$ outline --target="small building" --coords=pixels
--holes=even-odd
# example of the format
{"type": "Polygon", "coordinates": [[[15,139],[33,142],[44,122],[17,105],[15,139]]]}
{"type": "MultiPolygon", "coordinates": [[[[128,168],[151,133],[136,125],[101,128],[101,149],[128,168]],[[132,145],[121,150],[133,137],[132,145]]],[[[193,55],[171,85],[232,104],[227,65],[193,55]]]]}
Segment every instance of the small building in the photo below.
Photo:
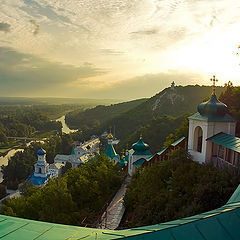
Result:
{"type": "Polygon", "coordinates": [[[99,146],[100,142],[99,138],[95,137],[92,137],[90,140],[83,143],[80,143],[74,147],[73,147],[72,151],[70,155],[67,155],[57,154],[54,159],[54,163],[59,164],[66,164],[66,162],[70,162],[72,165],[72,167],[76,167],[89,161],[94,155],[95,154],[99,153],[99,146]]]}
{"type": "Polygon", "coordinates": [[[49,165],[49,171],[52,176],[60,177],[61,175],[61,171],[63,166],[65,166],[65,164],[61,163],[53,163],[49,165]]]}
{"type": "Polygon", "coordinates": [[[120,167],[122,168],[123,172],[127,174],[128,172],[128,156],[129,158],[128,149],[125,153],[123,150],[121,158],[119,162],[120,167]]]}
{"type": "Polygon", "coordinates": [[[195,161],[197,161],[200,163],[211,162],[212,158],[212,142],[206,140],[221,132],[230,135],[235,136],[236,120],[231,117],[229,113],[228,109],[226,105],[219,101],[215,93],[215,85],[214,83],[212,95],[209,100],[203,103],[199,104],[197,108],[198,112],[189,117],[189,123],[188,146],[188,151],[195,161]]]}
{"type": "Polygon", "coordinates": [[[112,132],[110,132],[107,138],[108,138],[108,144],[104,152],[104,153],[112,162],[113,160],[116,165],[120,160],[120,158],[119,154],[117,154],[113,145],[113,142],[114,138],[112,134],[110,133],[112,132]]]}
{"type": "Polygon", "coordinates": [[[147,162],[149,158],[152,157],[152,153],[149,150],[149,145],[143,142],[142,136],[140,136],[140,138],[137,142],[132,145],[132,150],[131,148],[128,152],[128,173],[130,176],[137,170],[135,169],[143,165],[146,160],[147,162]]]}
{"type": "Polygon", "coordinates": [[[37,154],[38,158],[37,162],[34,166],[35,170],[34,171],[29,177],[27,180],[32,181],[32,183],[36,186],[38,186],[45,185],[49,177],[50,179],[51,175],[49,171],[49,165],[46,161],[46,151],[42,148],[38,150],[37,154]]]}
{"type": "Polygon", "coordinates": [[[189,117],[189,124],[188,151],[195,161],[202,163],[213,163],[213,165],[219,168],[227,167],[228,168],[237,170],[239,167],[240,139],[235,136],[236,125],[236,121],[229,113],[228,107],[223,103],[219,101],[215,93],[215,76],[213,76],[213,89],[212,94],[209,100],[198,105],[198,112],[189,117]]]}
{"type": "Polygon", "coordinates": [[[220,169],[225,168],[229,168],[230,170],[234,170],[239,171],[240,161],[240,138],[221,132],[207,139],[207,143],[211,144],[211,161],[214,165],[216,167],[220,169]]]}

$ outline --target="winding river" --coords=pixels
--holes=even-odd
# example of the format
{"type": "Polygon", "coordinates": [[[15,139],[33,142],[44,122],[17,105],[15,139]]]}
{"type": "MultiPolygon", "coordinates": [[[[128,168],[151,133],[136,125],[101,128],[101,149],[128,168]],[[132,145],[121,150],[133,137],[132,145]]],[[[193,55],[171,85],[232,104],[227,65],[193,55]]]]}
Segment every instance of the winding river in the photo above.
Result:
{"type": "Polygon", "coordinates": [[[70,129],[67,125],[65,119],[65,115],[61,117],[56,120],[56,121],[60,121],[62,124],[63,128],[62,129],[62,133],[65,133],[67,134],[78,131],[76,130],[70,129]]]}
{"type": "MultiPolygon", "coordinates": [[[[5,156],[1,156],[0,159],[0,170],[1,170],[1,166],[4,165],[4,166],[8,165],[8,162],[11,157],[15,155],[16,152],[23,151],[23,149],[19,149],[21,148],[17,149],[11,149],[5,156]]],[[[61,117],[56,120],[56,121],[60,121],[62,123],[63,129],[62,127],[62,132],[68,134],[72,132],[76,132],[78,130],[73,130],[68,127],[65,121],[65,115],[61,117]]],[[[3,176],[1,171],[0,172],[0,183],[3,180],[3,176]]],[[[28,143],[26,144],[29,145],[32,143],[30,142],[28,143]]]]}

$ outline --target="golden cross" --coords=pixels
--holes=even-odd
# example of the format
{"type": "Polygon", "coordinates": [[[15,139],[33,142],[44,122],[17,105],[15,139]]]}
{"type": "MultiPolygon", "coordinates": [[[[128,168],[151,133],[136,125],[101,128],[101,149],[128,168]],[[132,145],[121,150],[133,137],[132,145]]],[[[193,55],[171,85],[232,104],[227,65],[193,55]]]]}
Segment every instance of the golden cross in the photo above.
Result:
{"type": "Polygon", "coordinates": [[[209,80],[213,82],[212,89],[212,95],[215,95],[216,87],[216,82],[218,82],[218,79],[215,78],[215,75],[212,76],[214,77],[209,80]]]}
{"type": "Polygon", "coordinates": [[[109,130],[111,134],[111,132],[112,126],[109,126],[109,130]]]}

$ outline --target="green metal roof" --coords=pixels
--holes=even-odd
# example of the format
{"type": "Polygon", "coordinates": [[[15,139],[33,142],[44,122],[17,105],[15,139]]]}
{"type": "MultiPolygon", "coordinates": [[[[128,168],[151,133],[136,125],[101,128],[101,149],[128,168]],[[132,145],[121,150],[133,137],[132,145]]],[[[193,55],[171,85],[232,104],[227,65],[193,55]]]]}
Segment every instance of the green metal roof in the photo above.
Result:
{"type": "Polygon", "coordinates": [[[240,185],[234,193],[227,204],[217,209],[197,215],[177,220],[159,224],[123,230],[107,230],[64,225],[30,220],[0,215],[0,239],[7,240],[68,240],[75,240],[80,239],[93,240],[128,239],[151,240],[155,239],[170,240],[240,240],[240,185]]]}
{"type": "Polygon", "coordinates": [[[198,111],[201,115],[210,116],[223,116],[229,112],[227,107],[224,103],[220,102],[215,94],[216,93],[213,93],[208,101],[202,103],[198,105],[198,111]]]}
{"type": "Polygon", "coordinates": [[[240,153],[240,138],[224,133],[221,132],[207,139],[208,140],[222,146],[232,150],[236,152],[240,153]]]}
{"type": "Polygon", "coordinates": [[[163,149],[159,152],[156,154],[160,156],[162,154],[169,148],[167,147],[163,149]]]}
{"type": "Polygon", "coordinates": [[[224,116],[204,116],[202,115],[198,112],[194,114],[187,118],[190,119],[202,121],[213,122],[236,122],[236,120],[232,118],[229,114],[225,114],[224,116]]]}
{"type": "Polygon", "coordinates": [[[140,151],[141,152],[145,151],[149,149],[149,145],[145,143],[144,142],[141,137],[138,141],[139,142],[137,142],[132,145],[132,148],[136,151],[140,151]]]}
{"type": "Polygon", "coordinates": [[[142,165],[146,160],[143,158],[141,158],[139,159],[133,163],[134,166],[138,167],[142,165]]]}
{"type": "Polygon", "coordinates": [[[185,137],[181,137],[181,138],[172,143],[171,146],[175,147],[176,146],[180,143],[185,139],[185,137]]]}
{"type": "Polygon", "coordinates": [[[231,197],[228,201],[227,204],[239,202],[240,200],[240,184],[237,189],[235,191],[231,197]]]}
{"type": "Polygon", "coordinates": [[[134,151],[133,155],[152,155],[152,153],[148,150],[144,150],[146,151],[134,151]]]}
{"type": "Polygon", "coordinates": [[[108,144],[106,149],[104,153],[106,155],[111,159],[113,159],[115,157],[120,158],[118,154],[116,152],[113,146],[111,145],[113,144],[108,144]]]}

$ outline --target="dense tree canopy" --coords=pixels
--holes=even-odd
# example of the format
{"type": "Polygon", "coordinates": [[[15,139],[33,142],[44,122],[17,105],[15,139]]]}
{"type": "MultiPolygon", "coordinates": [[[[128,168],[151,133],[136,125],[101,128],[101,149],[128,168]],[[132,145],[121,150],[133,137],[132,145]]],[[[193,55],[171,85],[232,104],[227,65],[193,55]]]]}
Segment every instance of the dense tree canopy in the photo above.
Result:
{"type": "Polygon", "coordinates": [[[105,155],[99,155],[90,162],[84,165],[80,165],[79,167],[69,169],[65,175],[59,179],[50,179],[45,187],[33,187],[26,190],[23,197],[15,199],[11,199],[5,200],[2,206],[1,211],[2,214],[32,219],[59,223],[79,225],[85,226],[87,224],[92,225],[97,219],[102,208],[119,187],[122,181],[123,176],[118,167],[113,164],[105,155]]]}
{"type": "Polygon", "coordinates": [[[170,160],[157,163],[150,167],[140,170],[134,175],[128,188],[124,199],[126,207],[126,215],[121,225],[127,227],[133,227],[152,224],[155,224],[172,220],[193,215],[217,208],[226,203],[229,198],[239,183],[239,177],[230,175],[227,171],[220,171],[213,167],[208,165],[201,165],[197,162],[193,162],[184,150],[180,149],[170,154],[170,160]]]}

